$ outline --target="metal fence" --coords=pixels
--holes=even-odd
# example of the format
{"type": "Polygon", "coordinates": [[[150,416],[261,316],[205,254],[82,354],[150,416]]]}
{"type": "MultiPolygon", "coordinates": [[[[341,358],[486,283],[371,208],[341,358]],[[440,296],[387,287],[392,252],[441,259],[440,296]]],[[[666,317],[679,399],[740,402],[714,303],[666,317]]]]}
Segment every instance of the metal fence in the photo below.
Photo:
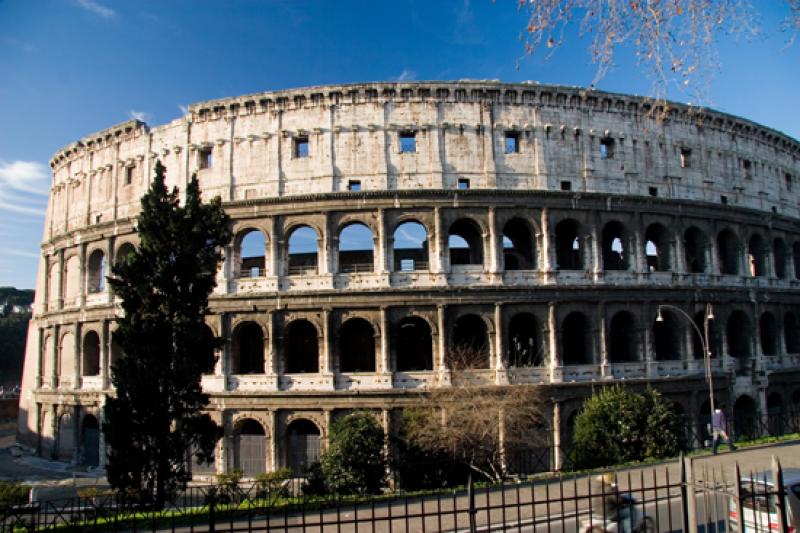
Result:
{"type": "Polygon", "coordinates": [[[615,486],[600,483],[592,476],[558,477],[544,480],[481,486],[469,482],[463,487],[425,494],[393,493],[370,496],[314,496],[302,493],[300,483],[290,483],[274,491],[258,485],[242,486],[237,485],[189,487],[159,512],[113,494],[15,506],[0,507],[0,531],[163,531],[200,532],[215,531],[348,532],[509,531],[546,531],[550,533],[607,530],[614,518],[623,525],[623,531],[713,531],[717,532],[737,530],[740,517],[744,517],[748,531],[790,531],[783,484],[769,481],[783,479],[778,461],[767,478],[763,474],[737,475],[727,479],[721,471],[699,471],[682,458],[678,463],[646,470],[614,472],[615,486]]]}

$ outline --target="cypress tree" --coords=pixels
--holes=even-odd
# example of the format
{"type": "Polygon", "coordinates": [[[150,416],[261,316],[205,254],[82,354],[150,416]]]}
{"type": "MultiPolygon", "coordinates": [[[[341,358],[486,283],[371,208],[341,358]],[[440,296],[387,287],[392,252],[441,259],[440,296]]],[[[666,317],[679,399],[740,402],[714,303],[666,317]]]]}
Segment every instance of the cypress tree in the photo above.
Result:
{"type": "Polygon", "coordinates": [[[196,176],[188,183],[184,205],[180,205],[177,187],[169,191],[165,184],[165,167],[157,160],[153,182],[141,202],[142,208],[135,227],[141,240],[138,249],[119,260],[113,268],[109,283],[122,302],[122,316],[118,318],[114,337],[123,354],[112,367],[112,380],[117,395],[106,402],[103,428],[109,448],[107,468],[108,479],[113,488],[160,508],[179,490],[184,488],[191,475],[186,460],[191,450],[200,461],[212,462],[214,448],[223,431],[204,410],[209,401],[200,384],[202,372],[214,363],[208,343],[220,344],[220,339],[209,340],[204,328],[209,296],[216,284],[216,273],[222,258],[222,249],[231,239],[229,218],[223,211],[219,197],[203,204],[196,176]]]}

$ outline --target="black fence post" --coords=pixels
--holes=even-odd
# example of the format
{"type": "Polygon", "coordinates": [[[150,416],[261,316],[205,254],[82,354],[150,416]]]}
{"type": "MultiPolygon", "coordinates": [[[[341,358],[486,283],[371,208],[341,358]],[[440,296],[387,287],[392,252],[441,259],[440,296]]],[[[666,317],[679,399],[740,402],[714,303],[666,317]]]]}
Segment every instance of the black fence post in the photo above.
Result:
{"type": "Polygon", "coordinates": [[[735,491],[736,507],[737,519],[739,526],[739,531],[745,531],[744,519],[744,515],[743,511],[744,507],[742,499],[741,482],[741,474],[738,460],[735,464],[735,491]]]}
{"type": "Polygon", "coordinates": [[[782,533],[789,533],[789,531],[786,508],[785,491],[782,469],[779,461],[776,456],[772,455],[772,461],[771,470],[777,498],[776,501],[778,528],[782,533]]]}
{"type": "MultiPolygon", "coordinates": [[[[684,532],[690,532],[689,512],[690,512],[689,491],[686,467],[686,460],[682,451],[679,456],[680,466],[680,488],[682,512],[682,527],[684,532]]],[[[694,491],[692,487],[691,494],[693,498],[694,491]]]]}
{"type": "Polygon", "coordinates": [[[474,491],[473,475],[471,470],[468,475],[468,511],[469,529],[470,533],[475,533],[477,528],[476,527],[476,522],[475,517],[476,513],[474,491]]]}

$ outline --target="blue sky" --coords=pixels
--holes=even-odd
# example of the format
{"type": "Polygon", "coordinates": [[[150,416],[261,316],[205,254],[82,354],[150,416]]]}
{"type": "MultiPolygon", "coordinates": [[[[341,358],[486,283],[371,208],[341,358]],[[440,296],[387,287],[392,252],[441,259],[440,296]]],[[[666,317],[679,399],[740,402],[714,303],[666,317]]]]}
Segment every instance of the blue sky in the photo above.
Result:
{"type": "MultiPolygon", "coordinates": [[[[182,115],[181,106],[214,98],[307,85],[398,79],[498,79],[509,82],[527,80],[570,85],[590,85],[595,75],[584,41],[575,40],[548,58],[526,58],[518,37],[526,22],[515,0],[476,0],[312,1],[90,0],[0,0],[0,265],[0,286],[34,287],[49,180],[46,164],[56,150],[86,135],[135,116],[156,126],[182,115]]],[[[750,41],[725,43],[721,50],[721,70],[713,84],[707,104],[799,137],[800,43],[786,49],[786,35],[776,31],[784,14],[782,1],[761,2],[763,35],[750,41]]],[[[638,94],[650,94],[651,86],[629,57],[619,57],[618,67],[596,86],[600,89],[638,94]]],[[[676,100],[686,100],[682,94],[671,94],[676,100]]]]}

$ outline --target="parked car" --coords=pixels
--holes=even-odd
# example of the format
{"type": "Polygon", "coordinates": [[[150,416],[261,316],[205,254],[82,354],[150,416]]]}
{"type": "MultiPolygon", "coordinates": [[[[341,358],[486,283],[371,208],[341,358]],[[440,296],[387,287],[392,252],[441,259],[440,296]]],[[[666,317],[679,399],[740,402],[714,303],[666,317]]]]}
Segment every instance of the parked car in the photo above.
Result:
{"type": "MultiPolygon", "coordinates": [[[[771,472],[765,471],[741,478],[741,487],[742,507],[744,523],[744,531],[762,533],[778,531],[777,498],[771,472]]],[[[790,531],[800,531],[800,468],[789,468],[783,470],[787,519],[790,531]]],[[[735,498],[730,498],[730,531],[740,531],[735,498]]]]}

